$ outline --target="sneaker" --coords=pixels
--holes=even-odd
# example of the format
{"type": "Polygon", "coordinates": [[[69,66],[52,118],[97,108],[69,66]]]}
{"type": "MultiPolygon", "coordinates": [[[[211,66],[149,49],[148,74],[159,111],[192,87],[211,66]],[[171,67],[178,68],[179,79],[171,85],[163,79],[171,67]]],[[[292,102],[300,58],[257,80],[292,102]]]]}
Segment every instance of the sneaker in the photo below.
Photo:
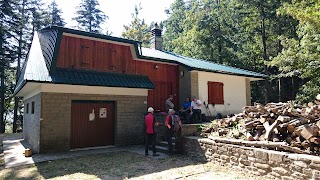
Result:
{"type": "Polygon", "coordinates": [[[153,156],[159,156],[159,154],[155,153],[153,153],[153,156]]]}

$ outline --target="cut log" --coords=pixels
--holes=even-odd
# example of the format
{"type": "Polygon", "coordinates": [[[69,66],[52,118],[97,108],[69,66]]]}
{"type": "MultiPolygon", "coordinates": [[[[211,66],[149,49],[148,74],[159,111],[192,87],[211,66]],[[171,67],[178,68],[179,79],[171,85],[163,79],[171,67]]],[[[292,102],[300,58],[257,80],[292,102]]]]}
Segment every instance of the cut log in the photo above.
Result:
{"type": "Polygon", "coordinates": [[[263,130],[264,129],[258,129],[255,133],[253,138],[255,139],[253,140],[259,140],[260,136],[261,137],[263,130]]]}
{"type": "Polygon", "coordinates": [[[278,116],[277,120],[283,123],[289,122],[290,121],[290,117],[288,116],[278,116]]]}
{"type": "Polygon", "coordinates": [[[320,137],[313,137],[309,139],[309,141],[316,144],[320,144],[320,137]]]}
{"type": "Polygon", "coordinates": [[[320,121],[319,119],[316,123],[316,127],[317,125],[319,129],[320,127],[320,121]]]}
{"type": "Polygon", "coordinates": [[[316,97],[316,100],[320,101],[320,95],[319,93],[316,97]]]}
{"type": "Polygon", "coordinates": [[[253,141],[254,139],[250,132],[246,132],[246,136],[248,141],[253,141]]]}
{"type": "Polygon", "coordinates": [[[311,126],[307,125],[305,125],[302,129],[300,133],[300,135],[304,138],[308,140],[312,137],[316,136],[317,135],[317,131],[314,130],[316,129],[311,126]]]}
{"type": "Polygon", "coordinates": [[[260,121],[262,124],[266,122],[268,120],[264,117],[262,117],[261,116],[260,121]]]}
{"type": "Polygon", "coordinates": [[[266,140],[270,140],[271,136],[272,131],[273,133],[274,127],[275,129],[278,125],[280,121],[277,120],[271,125],[270,126],[268,121],[263,124],[264,127],[266,131],[266,133],[264,137],[266,140]]]}

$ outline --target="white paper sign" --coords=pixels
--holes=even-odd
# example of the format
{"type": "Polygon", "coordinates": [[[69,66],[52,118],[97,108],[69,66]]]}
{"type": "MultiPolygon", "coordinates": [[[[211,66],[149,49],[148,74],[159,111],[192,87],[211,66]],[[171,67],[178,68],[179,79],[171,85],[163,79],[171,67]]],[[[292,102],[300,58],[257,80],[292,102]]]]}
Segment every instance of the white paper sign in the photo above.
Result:
{"type": "Polygon", "coordinates": [[[100,108],[99,114],[99,118],[107,118],[107,108],[100,108]]]}
{"type": "Polygon", "coordinates": [[[95,114],[94,109],[92,109],[92,113],[89,113],[89,121],[94,121],[95,119],[95,114]]]}

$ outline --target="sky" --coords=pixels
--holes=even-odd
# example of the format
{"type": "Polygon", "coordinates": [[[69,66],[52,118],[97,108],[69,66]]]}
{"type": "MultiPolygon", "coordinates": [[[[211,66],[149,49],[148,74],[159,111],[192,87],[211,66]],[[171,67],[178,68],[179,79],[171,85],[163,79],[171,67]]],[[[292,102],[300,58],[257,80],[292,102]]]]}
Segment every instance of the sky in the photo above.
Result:
{"type": "MultiPolygon", "coordinates": [[[[100,8],[109,18],[103,27],[107,27],[109,32],[111,31],[113,33],[110,35],[120,37],[124,29],[123,26],[129,24],[132,19],[132,14],[134,10],[135,5],[139,5],[140,2],[142,9],[139,13],[139,18],[144,19],[147,24],[151,23],[152,21],[159,22],[165,20],[167,16],[164,11],[175,1],[173,0],[98,0],[100,4],[100,8]]],[[[75,16],[76,9],[76,5],[77,7],[82,0],[56,0],[56,2],[63,13],[62,16],[66,23],[66,27],[70,27],[71,28],[76,26],[76,22],[71,19],[75,16]]],[[[44,0],[45,4],[49,4],[52,0],[44,0]]]]}

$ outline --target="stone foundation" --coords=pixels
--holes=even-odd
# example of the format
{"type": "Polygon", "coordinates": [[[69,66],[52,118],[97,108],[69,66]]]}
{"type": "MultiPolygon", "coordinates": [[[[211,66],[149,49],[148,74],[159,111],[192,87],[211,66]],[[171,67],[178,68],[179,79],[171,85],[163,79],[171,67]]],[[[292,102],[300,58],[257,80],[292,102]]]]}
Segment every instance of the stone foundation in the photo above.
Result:
{"type": "Polygon", "coordinates": [[[320,156],[315,156],[289,153],[248,147],[244,147],[236,145],[220,143],[205,138],[187,137],[184,140],[184,152],[196,158],[206,161],[214,162],[223,165],[229,166],[235,169],[243,169],[250,173],[270,179],[289,180],[302,180],[307,179],[320,180],[320,156]]]}

